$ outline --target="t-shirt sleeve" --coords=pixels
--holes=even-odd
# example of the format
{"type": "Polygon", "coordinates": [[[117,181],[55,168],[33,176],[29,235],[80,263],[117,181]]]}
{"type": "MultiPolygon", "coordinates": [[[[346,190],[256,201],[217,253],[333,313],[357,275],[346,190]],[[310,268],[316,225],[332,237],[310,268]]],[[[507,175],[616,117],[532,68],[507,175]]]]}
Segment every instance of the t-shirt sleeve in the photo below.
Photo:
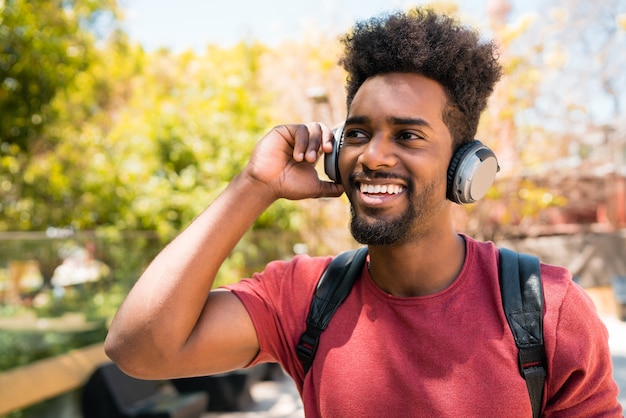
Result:
{"type": "MultiPolygon", "coordinates": [[[[608,331],[596,312],[595,306],[584,290],[568,278],[566,282],[562,282],[556,287],[561,287],[563,297],[560,305],[546,319],[546,351],[549,367],[548,382],[546,392],[545,416],[554,417],[577,416],[584,417],[622,417],[621,410],[618,400],[618,387],[613,378],[611,354],[608,345],[608,331]]],[[[547,296],[547,303],[558,303],[547,296]]]]}
{"type": "Polygon", "coordinates": [[[248,366],[266,362],[278,362],[293,377],[303,374],[296,355],[295,347],[300,336],[305,328],[306,317],[317,281],[331,258],[297,256],[289,261],[274,261],[269,263],[263,271],[226,288],[232,291],[243,303],[253,321],[259,342],[259,353],[248,366]]]}

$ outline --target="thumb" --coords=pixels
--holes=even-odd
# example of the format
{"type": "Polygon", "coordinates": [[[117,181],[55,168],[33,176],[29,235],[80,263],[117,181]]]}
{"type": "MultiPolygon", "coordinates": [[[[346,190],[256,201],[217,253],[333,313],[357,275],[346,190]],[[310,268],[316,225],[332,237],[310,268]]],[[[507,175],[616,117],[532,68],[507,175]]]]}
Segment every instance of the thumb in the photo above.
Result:
{"type": "Polygon", "coordinates": [[[317,197],[319,198],[328,197],[339,197],[344,193],[344,189],[342,185],[337,183],[326,181],[320,181],[320,189],[319,193],[317,197]]]}

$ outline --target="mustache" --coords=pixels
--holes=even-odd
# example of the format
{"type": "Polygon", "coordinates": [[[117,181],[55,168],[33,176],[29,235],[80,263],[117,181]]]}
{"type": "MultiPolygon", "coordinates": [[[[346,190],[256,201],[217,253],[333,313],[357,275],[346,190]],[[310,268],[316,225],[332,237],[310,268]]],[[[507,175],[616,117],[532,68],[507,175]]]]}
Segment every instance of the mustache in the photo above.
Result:
{"type": "Polygon", "coordinates": [[[354,172],[349,175],[348,179],[350,184],[354,184],[357,180],[372,179],[394,179],[401,180],[407,183],[411,180],[401,175],[392,173],[376,171],[377,172],[371,171],[372,172],[364,171],[359,172],[354,172]]]}

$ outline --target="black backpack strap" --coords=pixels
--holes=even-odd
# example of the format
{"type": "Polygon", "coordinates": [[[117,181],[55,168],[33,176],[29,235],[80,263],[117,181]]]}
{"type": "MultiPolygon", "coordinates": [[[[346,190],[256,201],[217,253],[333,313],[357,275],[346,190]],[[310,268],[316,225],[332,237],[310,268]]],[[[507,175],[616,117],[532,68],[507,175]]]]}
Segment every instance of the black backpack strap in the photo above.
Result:
{"type": "Polygon", "coordinates": [[[546,364],[543,334],[543,291],[541,282],[539,258],[502,248],[500,252],[500,272],[499,279],[504,311],[519,351],[519,369],[526,382],[531,402],[534,417],[540,417],[546,372],[546,364]]]}
{"type": "Polygon", "coordinates": [[[367,246],[357,250],[347,251],[334,258],[321,276],[311,304],[306,323],[307,329],[302,335],[296,348],[297,357],[303,365],[305,376],[310,368],[317,349],[321,332],[325,330],[332,316],[349,293],[355,280],[360,277],[367,254],[367,246]]]}

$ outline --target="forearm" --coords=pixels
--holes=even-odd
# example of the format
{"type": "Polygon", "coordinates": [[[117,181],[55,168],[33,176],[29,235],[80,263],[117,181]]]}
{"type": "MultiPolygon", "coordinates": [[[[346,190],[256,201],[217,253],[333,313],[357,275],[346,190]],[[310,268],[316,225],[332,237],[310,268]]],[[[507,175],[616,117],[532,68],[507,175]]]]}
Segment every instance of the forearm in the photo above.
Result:
{"type": "Polygon", "coordinates": [[[258,349],[258,339],[252,320],[239,300],[229,292],[210,292],[217,272],[227,256],[260,214],[278,198],[299,199],[339,196],[343,191],[342,186],[320,180],[314,166],[320,151],[332,151],[332,134],[328,128],[317,123],[304,125],[282,125],[271,130],[260,140],[243,172],[231,182],[223,193],[153,260],[120,307],[112,323],[105,344],[105,352],[126,371],[139,377],[156,378],[166,376],[216,373],[248,364],[258,349]]]}
{"type": "Polygon", "coordinates": [[[224,192],[154,259],[137,282],[119,309],[112,323],[106,343],[107,354],[117,361],[134,361],[133,356],[141,357],[146,363],[176,356],[174,352],[183,350],[193,331],[204,308],[215,277],[222,263],[257,217],[273,202],[274,198],[271,193],[241,174],[231,182],[224,192]]]}

